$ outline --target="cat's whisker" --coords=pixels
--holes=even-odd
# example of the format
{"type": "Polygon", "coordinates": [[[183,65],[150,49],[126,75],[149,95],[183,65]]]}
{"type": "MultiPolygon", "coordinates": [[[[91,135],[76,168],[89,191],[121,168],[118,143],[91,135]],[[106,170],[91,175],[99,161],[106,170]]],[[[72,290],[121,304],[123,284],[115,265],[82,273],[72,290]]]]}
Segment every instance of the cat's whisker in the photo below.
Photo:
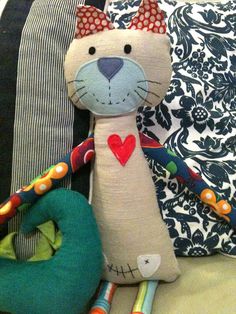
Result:
{"type": "Polygon", "coordinates": [[[149,80],[139,80],[141,81],[137,81],[137,83],[146,82],[152,83],[155,84],[161,85],[161,83],[157,81],[149,80]]]}
{"type": "Polygon", "coordinates": [[[85,93],[81,95],[75,103],[76,104],[80,101],[82,97],[83,97],[87,94],[89,93],[87,92],[85,92],[85,93]]]}
{"type": "Polygon", "coordinates": [[[77,89],[71,96],[71,98],[76,95],[77,92],[85,88],[85,86],[82,87],[77,89]]]}
{"type": "Polygon", "coordinates": [[[138,87],[138,88],[144,91],[157,97],[158,98],[159,98],[161,97],[157,94],[153,92],[147,90],[139,86],[138,87]]]}
{"type": "Polygon", "coordinates": [[[67,82],[67,85],[75,82],[84,82],[84,80],[74,80],[67,82]]]}
{"type": "Polygon", "coordinates": [[[139,94],[137,90],[134,90],[137,95],[143,100],[147,103],[152,106],[153,105],[150,101],[146,100],[143,96],[139,94]]]}

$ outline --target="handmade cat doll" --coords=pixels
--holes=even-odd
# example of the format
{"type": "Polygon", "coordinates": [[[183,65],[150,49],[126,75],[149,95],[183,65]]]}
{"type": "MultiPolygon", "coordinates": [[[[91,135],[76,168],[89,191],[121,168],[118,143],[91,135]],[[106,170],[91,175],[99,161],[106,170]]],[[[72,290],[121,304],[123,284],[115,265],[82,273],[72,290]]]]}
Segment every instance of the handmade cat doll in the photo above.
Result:
{"type": "Polygon", "coordinates": [[[136,125],[136,114],[138,107],[143,105],[156,106],[164,96],[169,86],[171,74],[170,56],[164,52],[169,50],[169,43],[165,31],[166,27],[162,13],[155,0],[143,0],[136,15],[132,19],[128,28],[124,30],[116,29],[104,13],[94,7],[82,6],[76,10],[77,20],[75,37],[68,51],[65,62],[65,74],[69,96],[76,107],[89,110],[95,116],[95,125],[93,134],[33,182],[10,197],[0,208],[0,221],[3,222],[14,215],[17,207],[25,203],[32,203],[48,191],[67,175],[73,173],[94,157],[93,181],[91,202],[98,225],[102,242],[104,257],[104,269],[102,279],[106,280],[101,288],[99,296],[90,313],[108,313],[116,284],[124,284],[141,283],[140,292],[133,308],[132,313],[150,313],[157,283],[160,279],[169,282],[175,280],[180,273],[169,235],[158,208],[155,190],[150,171],[144,154],[156,160],[173,175],[197,194],[203,201],[211,206],[219,216],[223,217],[234,226],[236,225],[236,211],[227,201],[223,200],[196,174],[172,152],[144,134],[139,134],[136,125]]]}

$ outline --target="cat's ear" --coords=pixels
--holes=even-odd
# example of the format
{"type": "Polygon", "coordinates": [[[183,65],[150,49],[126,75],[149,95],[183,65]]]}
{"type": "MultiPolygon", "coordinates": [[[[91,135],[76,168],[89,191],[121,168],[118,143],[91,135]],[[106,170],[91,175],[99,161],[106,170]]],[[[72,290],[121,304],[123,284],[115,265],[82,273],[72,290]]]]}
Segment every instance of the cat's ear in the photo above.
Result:
{"type": "Polygon", "coordinates": [[[76,24],[75,38],[78,39],[98,32],[115,29],[112,23],[105,13],[98,9],[92,6],[78,6],[76,10],[76,15],[77,19],[76,24]]]}
{"type": "Polygon", "coordinates": [[[140,5],[138,10],[136,14],[132,19],[128,27],[126,28],[131,29],[147,31],[151,31],[155,33],[159,33],[162,34],[166,32],[166,26],[164,18],[164,15],[162,11],[159,7],[157,1],[158,0],[143,0],[140,5]]]}

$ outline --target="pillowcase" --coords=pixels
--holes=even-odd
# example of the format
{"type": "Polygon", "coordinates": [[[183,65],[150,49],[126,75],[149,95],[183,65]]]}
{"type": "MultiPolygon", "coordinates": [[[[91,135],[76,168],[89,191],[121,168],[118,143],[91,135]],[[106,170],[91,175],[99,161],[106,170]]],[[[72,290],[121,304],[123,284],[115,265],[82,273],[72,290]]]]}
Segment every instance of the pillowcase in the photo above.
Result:
{"type": "MultiPolygon", "coordinates": [[[[139,130],[167,145],[191,167],[196,171],[220,194],[227,198],[235,207],[236,203],[236,98],[235,92],[236,88],[236,55],[235,50],[236,46],[235,27],[236,2],[232,1],[221,3],[190,3],[162,0],[160,6],[167,16],[167,32],[170,39],[173,72],[169,90],[160,106],[153,109],[146,107],[140,109],[137,120],[139,130]]],[[[236,235],[229,225],[220,219],[192,193],[174,179],[154,161],[148,162],[152,170],[159,204],[162,212],[163,218],[168,226],[175,250],[176,255],[183,256],[199,256],[208,255],[218,252],[232,256],[236,256],[236,235]]],[[[128,23],[137,10],[140,0],[135,1],[112,1],[109,8],[109,13],[113,23],[123,29],[128,23]]]]}
{"type": "MultiPolygon", "coordinates": [[[[11,174],[13,139],[15,105],[16,87],[17,65],[18,54],[22,29],[31,6],[33,0],[22,0],[20,4],[17,0],[0,1],[0,41],[1,45],[0,54],[0,104],[1,108],[0,119],[0,152],[1,150],[0,159],[1,176],[0,179],[0,202],[9,197],[11,180],[11,174]],[[17,19],[16,16],[16,11],[17,13],[17,19]]],[[[7,225],[0,225],[0,240],[7,232],[7,225]]]]}

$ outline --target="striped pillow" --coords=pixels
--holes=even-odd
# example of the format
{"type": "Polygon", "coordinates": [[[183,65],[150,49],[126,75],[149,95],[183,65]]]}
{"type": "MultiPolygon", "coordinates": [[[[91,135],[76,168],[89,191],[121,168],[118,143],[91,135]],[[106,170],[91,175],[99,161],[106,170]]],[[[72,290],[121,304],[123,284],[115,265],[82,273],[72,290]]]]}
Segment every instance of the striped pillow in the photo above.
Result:
{"type": "MultiPolygon", "coordinates": [[[[80,111],[73,106],[68,99],[63,70],[64,56],[74,35],[75,15],[75,10],[78,0],[67,1],[63,0],[37,0],[33,1],[25,0],[20,1],[14,0],[8,0],[0,21],[0,71],[1,75],[0,86],[0,103],[1,107],[0,122],[0,165],[1,169],[0,186],[0,202],[7,198],[10,192],[14,192],[60,158],[75,145],[87,137],[89,125],[89,112],[80,111]]],[[[87,196],[89,191],[89,175],[90,169],[88,165],[63,185],[79,191],[87,196]]],[[[18,258],[25,259],[32,255],[37,241],[38,236],[27,239],[20,235],[15,240],[18,258]]],[[[21,220],[21,214],[8,223],[8,228],[0,226],[0,236],[3,237],[8,232],[17,231],[21,220]]],[[[105,1],[88,0],[86,4],[98,5],[102,10],[105,1]]]]}
{"type": "MultiPolygon", "coordinates": [[[[11,0],[7,1],[1,2],[0,35],[0,41],[1,45],[0,54],[0,73],[1,77],[0,82],[0,106],[1,110],[0,117],[0,168],[1,172],[0,181],[0,201],[2,201],[8,197],[10,192],[11,178],[13,143],[14,120],[15,112],[16,85],[17,73],[17,64],[21,33],[27,16],[33,1],[22,0],[20,4],[17,0],[11,0]]],[[[7,233],[7,226],[0,226],[0,239],[7,233]]]]}

